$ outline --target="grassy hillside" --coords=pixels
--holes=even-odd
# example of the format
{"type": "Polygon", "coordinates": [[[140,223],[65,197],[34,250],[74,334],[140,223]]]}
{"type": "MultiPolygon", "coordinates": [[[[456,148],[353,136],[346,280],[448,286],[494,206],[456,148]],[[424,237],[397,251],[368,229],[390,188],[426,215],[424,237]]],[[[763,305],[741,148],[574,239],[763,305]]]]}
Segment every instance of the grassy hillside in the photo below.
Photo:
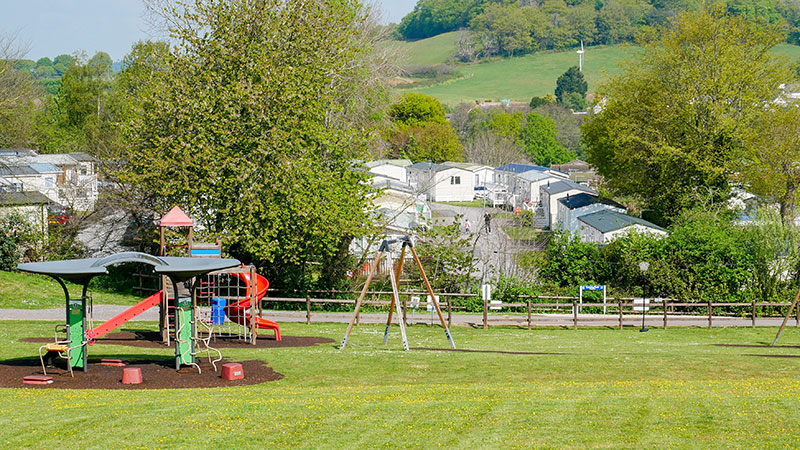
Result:
{"type": "Polygon", "coordinates": [[[398,58],[398,64],[402,67],[440,64],[448,62],[455,50],[456,39],[458,32],[449,32],[426,39],[415,41],[392,41],[388,45],[396,50],[398,58]]]}
{"type": "MultiPolygon", "coordinates": [[[[410,90],[439,98],[444,103],[452,105],[462,102],[473,102],[477,100],[488,100],[510,99],[516,101],[529,101],[532,96],[540,96],[553,92],[556,86],[556,79],[570,67],[578,64],[578,55],[573,51],[565,52],[539,53],[517,58],[501,59],[489,62],[459,66],[460,78],[428,87],[410,90]]],[[[609,74],[618,71],[618,64],[623,60],[632,56],[639,49],[631,46],[615,46],[613,47],[594,47],[586,51],[583,72],[588,83],[590,92],[594,90],[599,82],[609,74]]]]}
{"type": "MultiPolygon", "coordinates": [[[[439,98],[442,102],[451,106],[461,102],[471,102],[490,99],[494,100],[505,99],[528,102],[532,96],[540,96],[554,91],[557,78],[570,67],[578,64],[578,57],[574,50],[567,51],[539,53],[522,57],[499,59],[487,62],[457,65],[460,77],[424,87],[411,87],[400,90],[421,93],[439,98]]],[[[620,72],[619,64],[636,55],[638,47],[626,45],[587,47],[584,62],[584,75],[589,85],[589,92],[596,90],[600,82],[610,74],[620,72]]],[[[400,55],[400,64],[404,66],[443,63],[447,61],[454,49],[456,33],[449,33],[435,37],[413,42],[397,44],[400,55]]],[[[800,59],[800,46],[782,44],[775,47],[774,52],[795,61],[800,59]]]]}
{"type": "MultiPolygon", "coordinates": [[[[365,448],[576,448],[798,448],[800,436],[795,432],[800,424],[800,381],[797,377],[799,330],[787,327],[779,347],[764,346],[775,336],[775,328],[737,329],[656,329],[640,334],[635,328],[586,330],[493,328],[487,331],[463,327],[452,330],[458,347],[477,352],[402,351],[396,326],[387,346],[381,345],[382,326],[362,324],[356,328],[344,352],[329,344],[306,348],[222,349],[223,355],[236,361],[260,358],[285,377],[281,380],[260,385],[197,389],[132,390],[60,390],[57,383],[43,389],[0,389],[0,425],[5,448],[54,448],[70,442],[84,448],[365,448]]],[[[51,323],[0,322],[0,360],[24,358],[36,365],[38,344],[18,341],[23,337],[52,336],[51,323]]],[[[148,358],[170,362],[171,348],[143,348],[100,344],[91,348],[93,358],[148,358]]],[[[312,335],[341,340],[346,324],[282,324],[285,336],[312,335]]],[[[440,327],[413,326],[408,331],[412,347],[447,347],[440,327]]],[[[185,370],[186,384],[192,384],[193,372],[185,370]]]]}
{"type": "MultiPolygon", "coordinates": [[[[56,281],[49,277],[31,274],[0,271],[0,308],[15,308],[28,309],[57,308],[66,306],[63,291],[56,281]]],[[[105,292],[92,292],[93,299],[98,304],[112,304],[133,305],[142,299],[133,296],[123,295],[105,292]]],[[[81,287],[71,283],[67,285],[71,296],[79,297],[81,293],[81,287]]]]}

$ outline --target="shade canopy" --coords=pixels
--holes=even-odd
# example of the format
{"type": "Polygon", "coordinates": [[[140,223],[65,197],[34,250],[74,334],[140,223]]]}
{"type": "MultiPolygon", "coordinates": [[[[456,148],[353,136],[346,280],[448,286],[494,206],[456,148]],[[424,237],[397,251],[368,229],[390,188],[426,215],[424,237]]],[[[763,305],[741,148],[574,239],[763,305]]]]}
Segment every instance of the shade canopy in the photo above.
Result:
{"type": "Polygon", "coordinates": [[[108,273],[107,267],[118,264],[127,263],[143,263],[153,266],[154,272],[168,276],[178,281],[182,281],[211,272],[239,266],[241,262],[236,259],[207,258],[169,257],[164,256],[158,257],[138,252],[123,252],[102,258],[91,258],[51,261],[19,264],[17,268],[22,271],[53,276],[79,284],[86,284],[91,278],[108,273]]]}
{"type": "Polygon", "coordinates": [[[164,227],[167,226],[180,226],[193,227],[194,225],[193,220],[186,215],[178,206],[174,206],[165,216],[163,216],[160,221],[160,226],[164,227]]]}

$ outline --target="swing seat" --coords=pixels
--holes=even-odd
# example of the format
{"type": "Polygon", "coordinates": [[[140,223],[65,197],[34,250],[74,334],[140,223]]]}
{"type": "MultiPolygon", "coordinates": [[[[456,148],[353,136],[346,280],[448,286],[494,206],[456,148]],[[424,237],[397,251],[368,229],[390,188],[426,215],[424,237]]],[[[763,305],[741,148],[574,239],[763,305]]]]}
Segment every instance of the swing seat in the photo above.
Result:
{"type": "Polygon", "coordinates": [[[51,352],[67,352],[69,349],[68,345],[64,344],[54,343],[49,343],[51,344],[46,344],[45,347],[46,351],[51,352]]]}
{"type": "Polygon", "coordinates": [[[40,363],[42,364],[43,374],[46,375],[46,365],[44,359],[44,353],[55,353],[59,357],[66,360],[68,369],[72,377],[74,377],[72,368],[70,352],[72,349],[79,348],[82,344],[74,347],[70,347],[68,338],[69,334],[69,325],[60,324],[55,327],[55,342],[45,344],[39,348],[40,363]],[[58,337],[59,332],[64,333],[66,337],[63,340],[58,337]]]}

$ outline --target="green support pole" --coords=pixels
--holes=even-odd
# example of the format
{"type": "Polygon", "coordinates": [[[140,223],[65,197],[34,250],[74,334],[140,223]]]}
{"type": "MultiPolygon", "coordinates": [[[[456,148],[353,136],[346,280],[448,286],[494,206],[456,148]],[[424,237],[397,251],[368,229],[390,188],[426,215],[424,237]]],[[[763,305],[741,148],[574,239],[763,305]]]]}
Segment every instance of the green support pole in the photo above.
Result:
{"type": "MultiPolygon", "coordinates": [[[[52,276],[61,286],[65,295],[66,303],[66,322],[69,331],[67,337],[69,346],[72,347],[84,342],[86,331],[86,295],[88,288],[88,282],[83,288],[83,294],[80,299],[71,299],[67,288],[64,282],[58,277],[52,276]]],[[[70,361],[72,368],[81,368],[87,372],[87,360],[86,343],[70,350],[70,361]]]]}
{"type": "Polygon", "coordinates": [[[176,337],[175,341],[176,355],[176,369],[178,369],[183,365],[190,365],[194,364],[193,332],[192,305],[191,297],[182,297],[177,299],[177,307],[175,311],[176,323],[176,337]]]}
{"type": "MultiPolygon", "coordinates": [[[[69,346],[73,347],[83,342],[85,335],[85,319],[86,313],[85,296],[80,299],[74,299],[69,301],[69,307],[67,313],[67,323],[69,326],[69,346]]],[[[82,368],[86,371],[86,353],[85,344],[74,348],[70,352],[70,359],[73,368],[82,368]]]]}

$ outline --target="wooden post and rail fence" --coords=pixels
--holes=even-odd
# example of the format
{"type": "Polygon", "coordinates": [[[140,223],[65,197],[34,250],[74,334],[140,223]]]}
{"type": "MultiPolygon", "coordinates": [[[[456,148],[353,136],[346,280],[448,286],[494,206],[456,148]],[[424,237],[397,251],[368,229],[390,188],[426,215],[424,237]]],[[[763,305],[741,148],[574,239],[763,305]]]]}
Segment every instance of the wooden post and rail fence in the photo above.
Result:
{"type": "MultiPolygon", "coordinates": [[[[579,303],[579,297],[518,295],[513,302],[493,302],[483,299],[481,321],[470,324],[487,330],[491,325],[516,325],[530,329],[536,326],[555,326],[552,314],[561,314],[561,326],[568,322],[574,330],[582,326],[614,326],[619,328],[641,325],[642,313],[634,310],[635,298],[624,298],[608,297],[606,305],[609,313],[601,314],[604,303],[579,303]],[[600,311],[585,314],[584,309],[600,311]],[[502,307],[500,312],[491,311],[502,307]]],[[[649,303],[649,310],[645,314],[648,325],[666,327],[679,321],[688,326],[730,326],[730,319],[739,319],[740,326],[743,318],[752,327],[757,326],[757,319],[780,319],[792,302],[689,302],[663,298],[649,303]],[[759,309],[771,308],[759,316],[759,309]]],[[[263,298],[259,307],[268,310],[269,303],[296,303],[304,305],[306,323],[311,324],[314,315],[327,314],[346,311],[326,311],[313,307],[324,305],[354,305],[357,300],[344,298],[321,298],[314,295],[352,295],[351,291],[328,290],[324,291],[307,291],[303,297],[277,297],[274,291],[263,298]]],[[[409,324],[409,309],[419,314],[426,313],[427,292],[408,291],[400,292],[403,322],[409,324]]],[[[452,326],[454,313],[465,312],[465,308],[456,304],[455,299],[480,299],[480,294],[448,293],[438,293],[439,303],[446,312],[447,325],[452,326]]],[[[391,305],[390,299],[380,300],[382,296],[390,296],[392,291],[369,291],[369,299],[362,303],[376,311],[383,311],[391,305]]],[[[800,328],[800,308],[796,308],[794,325],[800,328]]],[[[417,322],[422,320],[418,315],[417,322]]]]}

